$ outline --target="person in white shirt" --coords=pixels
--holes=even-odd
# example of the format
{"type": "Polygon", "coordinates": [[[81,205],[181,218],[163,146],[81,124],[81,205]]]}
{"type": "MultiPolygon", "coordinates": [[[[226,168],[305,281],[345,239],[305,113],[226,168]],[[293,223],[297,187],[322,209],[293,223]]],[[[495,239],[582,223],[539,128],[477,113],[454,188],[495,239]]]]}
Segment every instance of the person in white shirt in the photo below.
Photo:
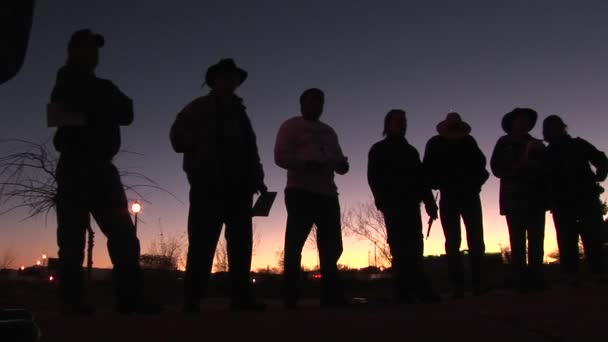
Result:
{"type": "Polygon", "coordinates": [[[299,295],[299,282],[301,267],[301,253],[312,227],[316,224],[322,286],[321,307],[337,307],[346,305],[340,284],[337,263],[342,253],[341,214],[334,174],[345,175],[349,170],[349,164],[340,147],[337,135],[331,127],[319,121],[324,105],[324,93],[319,88],[305,90],[300,97],[301,115],[285,121],[279,129],[274,150],[276,164],[282,168],[287,169],[287,184],[285,192],[285,201],[288,214],[285,241],[284,254],[285,308],[290,309],[296,308],[299,295]]]}

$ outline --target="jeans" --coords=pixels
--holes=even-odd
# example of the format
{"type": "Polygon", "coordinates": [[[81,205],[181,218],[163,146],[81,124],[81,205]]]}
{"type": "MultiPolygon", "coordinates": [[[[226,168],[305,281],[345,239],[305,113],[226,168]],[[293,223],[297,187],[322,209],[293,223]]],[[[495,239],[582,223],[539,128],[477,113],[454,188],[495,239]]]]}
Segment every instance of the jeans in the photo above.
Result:
{"type": "Polygon", "coordinates": [[[285,239],[284,260],[285,304],[295,304],[299,298],[299,282],[301,275],[301,258],[302,250],[313,226],[317,226],[317,243],[320,265],[322,290],[321,301],[328,304],[341,301],[343,296],[338,273],[337,264],[342,252],[341,215],[339,201],[337,196],[323,195],[295,189],[286,189],[285,194],[285,201],[288,215],[285,239]]]}

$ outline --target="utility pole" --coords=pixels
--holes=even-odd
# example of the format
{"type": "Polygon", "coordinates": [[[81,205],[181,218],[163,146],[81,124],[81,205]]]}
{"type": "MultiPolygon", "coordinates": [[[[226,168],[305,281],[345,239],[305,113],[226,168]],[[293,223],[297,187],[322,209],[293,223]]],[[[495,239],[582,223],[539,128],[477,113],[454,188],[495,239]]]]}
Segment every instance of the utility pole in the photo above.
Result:
{"type": "Polygon", "coordinates": [[[377,263],[377,245],[378,244],[374,243],[374,265],[376,268],[378,264],[377,263]]]}

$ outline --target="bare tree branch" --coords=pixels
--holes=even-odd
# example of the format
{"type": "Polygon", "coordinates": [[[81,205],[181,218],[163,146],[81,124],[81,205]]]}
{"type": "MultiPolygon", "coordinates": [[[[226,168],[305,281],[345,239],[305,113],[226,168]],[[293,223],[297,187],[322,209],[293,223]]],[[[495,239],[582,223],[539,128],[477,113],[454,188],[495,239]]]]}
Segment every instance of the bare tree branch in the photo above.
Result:
{"type": "MultiPolygon", "coordinates": [[[[2,139],[0,145],[9,149],[8,153],[0,158],[0,215],[22,208],[27,208],[28,212],[24,220],[43,214],[48,214],[54,209],[57,192],[57,178],[55,173],[58,156],[49,146],[48,141],[40,143],[21,139],[2,139]]],[[[141,191],[145,189],[164,192],[183,204],[174,194],[166,190],[154,180],[140,173],[131,170],[121,169],[119,171],[127,196],[136,198],[144,202],[150,203],[141,191]]],[[[137,155],[141,154],[122,150],[121,153],[137,155]]]]}
{"type": "Polygon", "coordinates": [[[11,268],[16,259],[16,253],[14,249],[10,247],[5,249],[4,249],[1,255],[0,256],[0,270],[4,269],[8,269],[11,268]]]}
{"type": "MultiPolygon", "coordinates": [[[[59,156],[49,146],[48,140],[44,142],[37,142],[20,139],[2,139],[0,145],[8,150],[8,154],[0,156],[0,216],[19,209],[27,209],[27,213],[23,220],[29,219],[44,214],[46,219],[55,208],[58,188],[57,184],[56,167],[59,156]]],[[[126,194],[134,194],[138,200],[150,203],[140,191],[145,188],[166,193],[182,203],[175,195],[165,189],[152,179],[138,172],[127,170],[119,170],[126,194]]],[[[87,265],[90,273],[93,264],[92,253],[94,232],[90,224],[87,230],[89,235],[87,255],[87,265]]],[[[122,151],[124,153],[137,154],[132,152],[122,151]]]]}
{"type": "Polygon", "coordinates": [[[360,240],[370,242],[375,247],[375,251],[380,254],[375,266],[384,265],[391,265],[392,259],[390,251],[384,218],[381,212],[377,210],[372,200],[366,202],[357,204],[344,212],[342,220],[343,228],[347,234],[352,235],[360,240]]]}
{"type": "Polygon", "coordinates": [[[161,228],[160,227],[158,238],[151,241],[150,245],[146,254],[150,257],[147,259],[153,263],[159,260],[166,261],[160,265],[141,265],[145,267],[149,266],[152,268],[161,268],[160,266],[165,269],[176,270],[183,266],[184,258],[183,260],[183,255],[185,248],[185,242],[183,236],[170,235],[166,237],[161,228]]]}
{"type": "MultiPolygon", "coordinates": [[[[228,251],[227,243],[224,236],[220,236],[216,249],[214,260],[214,272],[226,272],[229,270],[228,251]]],[[[261,233],[254,224],[252,231],[253,244],[252,245],[252,256],[256,255],[259,249],[261,242],[261,233]]]]}

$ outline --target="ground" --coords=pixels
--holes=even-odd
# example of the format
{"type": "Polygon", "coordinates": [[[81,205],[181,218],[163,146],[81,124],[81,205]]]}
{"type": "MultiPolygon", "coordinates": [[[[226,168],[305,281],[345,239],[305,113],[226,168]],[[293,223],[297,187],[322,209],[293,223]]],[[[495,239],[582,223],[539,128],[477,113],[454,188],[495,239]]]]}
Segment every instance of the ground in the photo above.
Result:
{"type": "Polygon", "coordinates": [[[321,310],[315,301],[307,299],[301,309],[296,311],[284,311],[276,299],[266,299],[270,306],[266,312],[257,313],[229,312],[226,301],[219,299],[207,300],[200,316],[188,317],[180,313],[177,306],[171,306],[159,316],[117,316],[108,308],[103,307],[92,317],[65,317],[53,312],[53,305],[42,305],[31,309],[43,333],[44,341],[113,341],[303,341],[377,341],[396,340],[419,341],[578,341],[606,341],[608,296],[606,296],[607,285],[588,283],[576,288],[565,285],[554,286],[551,290],[538,294],[518,294],[508,290],[497,290],[480,297],[470,297],[460,300],[446,300],[443,304],[398,306],[382,305],[360,305],[351,309],[321,310]]]}

